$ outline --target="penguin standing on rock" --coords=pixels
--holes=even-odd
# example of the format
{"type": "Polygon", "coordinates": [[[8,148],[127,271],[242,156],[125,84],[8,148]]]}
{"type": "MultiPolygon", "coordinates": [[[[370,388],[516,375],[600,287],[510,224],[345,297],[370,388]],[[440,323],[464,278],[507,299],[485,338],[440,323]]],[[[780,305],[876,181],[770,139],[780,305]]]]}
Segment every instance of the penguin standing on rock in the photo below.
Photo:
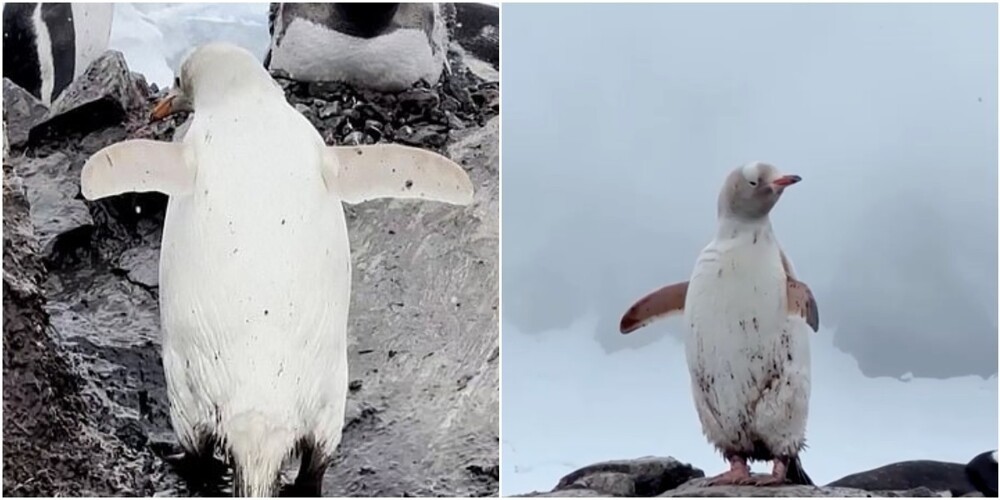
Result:
{"type": "Polygon", "coordinates": [[[730,464],[730,470],[709,479],[709,485],[744,485],[773,486],[787,483],[813,485],[801,465],[799,454],[804,448],[811,382],[809,334],[820,327],[816,301],[807,285],[799,280],[775,235],[768,216],[786,189],[802,180],[799,176],[782,174],[771,164],[752,162],[729,172],[718,198],[718,222],[716,236],[700,253],[689,281],[672,284],[655,291],[638,301],[623,316],[620,327],[622,333],[630,333],[662,317],[681,313],[689,329],[686,351],[694,402],[705,435],[730,464]],[[750,475],[749,461],[773,461],[772,474],[750,475]]]}
{"type": "Polygon", "coordinates": [[[90,63],[107,49],[110,36],[114,5],[107,3],[5,3],[3,9],[3,76],[23,88],[48,107],[73,80],[84,72],[90,63]]]}
{"type": "Polygon", "coordinates": [[[271,46],[263,64],[270,70],[280,70],[299,81],[341,81],[356,86],[386,92],[402,91],[421,80],[433,85],[437,83],[446,64],[447,30],[439,5],[430,3],[272,3],[270,11],[271,46]]]}

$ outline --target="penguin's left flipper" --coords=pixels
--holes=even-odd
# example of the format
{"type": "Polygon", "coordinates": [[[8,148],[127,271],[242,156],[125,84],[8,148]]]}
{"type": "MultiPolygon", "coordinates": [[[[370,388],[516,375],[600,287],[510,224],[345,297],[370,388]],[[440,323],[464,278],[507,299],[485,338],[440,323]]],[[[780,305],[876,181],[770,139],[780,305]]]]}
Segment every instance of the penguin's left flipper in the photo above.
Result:
{"type": "Polygon", "coordinates": [[[818,331],[819,325],[819,315],[817,303],[811,291],[807,285],[790,277],[787,279],[787,300],[789,315],[798,315],[804,318],[813,331],[818,331]]]}
{"type": "Polygon", "coordinates": [[[159,192],[170,196],[183,195],[191,192],[194,182],[196,171],[196,166],[185,158],[185,149],[181,143],[166,142],[143,139],[135,139],[117,143],[102,149],[91,156],[85,163],[81,172],[81,192],[86,199],[94,200],[129,192],[159,192]]]}
{"type": "Polygon", "coordinates": [[[327,146],[324,151],[323,176],[328,189],[336,191],[345,203],[354,204],[378,198],[395,198],[429,200],[458,205],[467,205],[473,202],[473,186],[465,170],[453,161],[437,153],[417,148],[392,144],[361,146],[327,146]]]}
{"type": "Polygon", "coordinates": [[[628,310],[623,316],[620,323],[620,330],[621,334],[627,334],[660,319],[683,312],[689,283],[686,281],[666,286],[655,291],[642,298],[632,306],[628,310]]]}

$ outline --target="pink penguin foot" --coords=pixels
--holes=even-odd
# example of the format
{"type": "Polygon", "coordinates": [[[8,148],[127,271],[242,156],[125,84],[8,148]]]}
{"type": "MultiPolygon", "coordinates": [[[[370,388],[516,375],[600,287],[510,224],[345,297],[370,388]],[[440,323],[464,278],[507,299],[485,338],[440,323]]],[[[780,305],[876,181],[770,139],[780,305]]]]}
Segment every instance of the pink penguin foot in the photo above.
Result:
{"type": "Polygon", "coordinates": [[[734,485],[739,485],[746,484],[751,478],[750,471],[745,459],[737,456],[732,456],[728,458],[730,465],[730,470],[709,479],[705,484],[709,486],[734,485]]]}
{"type": "Polygon", "coordinates": [[[746,481],[740,484],[763,487],[770,486],[779,486],[785,484],[785,478],[780,478],[770,474],[766,474],[764,475],[760,475],[752,476],[746,481]]]}

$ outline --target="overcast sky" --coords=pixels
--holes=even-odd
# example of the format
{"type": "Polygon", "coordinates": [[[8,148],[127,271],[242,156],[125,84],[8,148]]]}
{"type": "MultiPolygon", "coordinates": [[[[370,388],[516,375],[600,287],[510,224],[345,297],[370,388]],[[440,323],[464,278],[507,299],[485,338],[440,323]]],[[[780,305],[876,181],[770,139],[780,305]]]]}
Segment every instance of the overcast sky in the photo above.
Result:
{"type": "MultiPolygon", "coordinates": [[[[778,239],[818,298],[823,325],[837,327],[835,344],[855,356],[866,374],[941,377],[997,373],[997,16],[992,5],[504,5],[503,320],[528,334],[566,326],[593,308],[600,322],[594,340],[609,352],[645,346],[670,332],[656,327],[624,337],[616,332],[619,315],[636,299],[662,284],[688,279],[697,253],[714,235],[716,194],[727,171],[747,161],[764,160],[805,180],[787,191],[772,217],[778,239]]],[[[504,335],[504,344],[520,340],[504,335]]]]}

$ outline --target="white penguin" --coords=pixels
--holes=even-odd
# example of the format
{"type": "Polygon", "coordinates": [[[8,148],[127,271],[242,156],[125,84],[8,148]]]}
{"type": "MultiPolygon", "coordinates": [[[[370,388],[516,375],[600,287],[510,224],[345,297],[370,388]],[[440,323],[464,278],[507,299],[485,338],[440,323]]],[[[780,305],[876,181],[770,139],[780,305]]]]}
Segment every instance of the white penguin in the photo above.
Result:
{"type": "Polygon", "coordinates": [[[109,3],[6,3],[3,8],[4,54],[3,74],[37,98],[48,107],[75,78],[80,76],[92,62],[107,50],[113,17],[114,5],[109,3]]]}
{"type": "Polygon", "coordinates": [[[681,312],[690,331],[686,341],[687,358],[695,404],[706,438],[729,460],[732,469],[711,479],[711,484],[777,485],[786,482],[811,485],[811,481],[802,469],[798,454],[804,447],[810,388],[809,330],[818,330],[818,310],[810,289],[797,279],[793,269],[775,237],[768,215],[786,188],[802,179],[796,175],[782,175],[770,164],[754,162],[731,171],[723,185],[718,202],[719,226],[715,237],[699,255],[690,281],[667,286],[641,299],[626,312],[621,321],[621,333],[629,333],[661,317],[681,312]],[[774,461],[772,474],[751,476],[747,460],[774,461]]]}
{"type": "Polygon", "coordinates": [[[163,332],[163,357],[173,427],[184,450],[194,457],[210,456],[217,440],[228,452],[234,467],[234,494],[253,496],[275,496],[281,463],[297,450],[302,452],[302,466],[295,484],[301,494],[320,494],[322,476],[341,438],[348,385],[346,332],[351,280],[349,242],[342,202],[357,203],[379,197],[412,198],[467,205],[472,202],[473,187],[462,167],[439,155],[414,148],[391,145],[328,148],[312,125],[287,102],[282,91],[251,53],[230,44],[214,43],[197,48],[182,64],[178,87],[154,109],[157,117],[182,109],[194,110],[190,126],[180,142],[130,140],[104,148],[87,160],[81,175],[82,192],[89,201],[126,192],[158,191],[169,195],[160,255],[160,307],[163,332]]]}
{"type": "Polygon", "coordinates": [[[356,86],[387,92],[397,92],[410,87],[421,79],[432,85],[437,83],[446,66],[447,29],[438,5],[434,3],[275,3],[271,5],[270,26],[272,35],[270,51],[264,62],[269,69],[285,71],[292,79],[304,81],[343,81],[356,86]]]}

